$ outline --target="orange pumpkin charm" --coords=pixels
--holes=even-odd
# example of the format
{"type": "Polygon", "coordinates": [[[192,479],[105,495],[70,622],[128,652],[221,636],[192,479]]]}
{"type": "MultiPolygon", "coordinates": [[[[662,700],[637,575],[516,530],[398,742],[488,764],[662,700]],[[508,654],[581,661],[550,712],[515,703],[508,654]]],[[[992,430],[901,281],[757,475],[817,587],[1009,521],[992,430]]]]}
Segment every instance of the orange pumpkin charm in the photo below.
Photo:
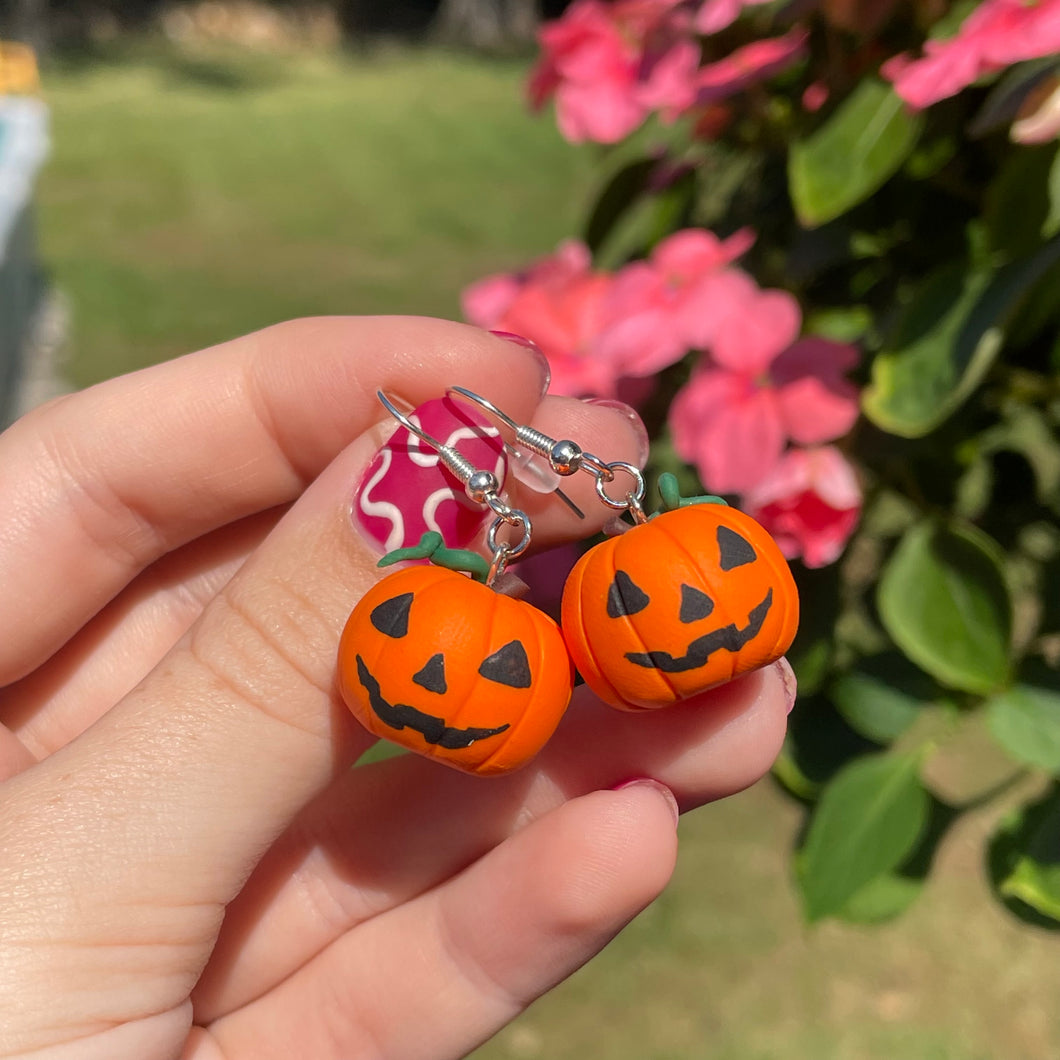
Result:
{"type": "Polygon", "coordinates": [[[428,565],[402,569],[373,586],[354,609],[342,633],[338,660],[341,693],[350,710],[370,732],[464,772],[481,775],[505,774],[527,763],[551,737],[570,700],[574,673],[557,623],[528,603],[503,595],[455,570],[428,565]]]}
{"type": "Polygon", "coordinates": [[[681,701],[779,658],[790,646],[798,625],[798,595],[792,574],[773,539],[752,518],[722,503],[697,503],[663,512],[590,550],[578,561],[565,585],[562,604],[562,627],[568,649],[585,681],[600,698],[621,710],[648,710],[681,701]]]}

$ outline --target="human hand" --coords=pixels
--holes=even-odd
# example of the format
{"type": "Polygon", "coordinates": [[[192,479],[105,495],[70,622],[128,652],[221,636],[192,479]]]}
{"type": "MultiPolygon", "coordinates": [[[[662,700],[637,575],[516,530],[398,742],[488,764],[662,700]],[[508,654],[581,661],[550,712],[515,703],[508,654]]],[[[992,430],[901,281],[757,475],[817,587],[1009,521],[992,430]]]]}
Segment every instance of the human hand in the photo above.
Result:
{"type": "MultiPolygon", "coordinates": [[[[0,852],[0,1056],[55,1060],[337,1060],[350,1057],[435,1058],[463,1056],[594,954],[666,885],[677,850],[670,791],[684,810],[746,787],[768,768],[782,740],[793,684],[781,663],[679,706],[645,716],[619,714],[580,687],[555,738],[528,768],[503,778],[479,780],[409,755],[350,770],[372,741],[334,694],[335,647],[349,610],[376,579],[376,553],[350,527],[350,494],[390,425],[374,396],[380,386],[417,403],[464,382],[521,419],[616,459],[639,460],[640,439],[628,418],[609,408],[541,395],[545,369],[531,352],[471,328],[410,317],[294,321],[109,383],[36,410],[0,438],[0,852]]],[[[591,518],[583,524],[552,498],[518,494],[543,543],[586,536],[606,518],[587,475],[567,486],[591,518]]]]}

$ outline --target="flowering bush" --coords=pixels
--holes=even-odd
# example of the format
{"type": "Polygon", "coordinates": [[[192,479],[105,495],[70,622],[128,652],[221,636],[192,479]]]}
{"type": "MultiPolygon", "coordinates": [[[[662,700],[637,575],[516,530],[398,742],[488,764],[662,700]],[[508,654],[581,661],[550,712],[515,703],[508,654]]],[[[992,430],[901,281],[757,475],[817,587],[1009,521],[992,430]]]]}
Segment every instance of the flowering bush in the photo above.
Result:
{"type": "Polygon", "coordinates": [[[803,599],[803,625],[792,653],[801,695],[775,775],[808,812],[795,863],[807,916],[876,920],[897,914],[917,896],[937,846],[964,811],[1001,800],[984,862],[995,893],[1013,912],[1037,923],[1060,924],[1060,275],[1060,0],[821,0],[785,5],[744,0],[574,0],[561,18],[545,26],[528,96],[535,109],[551,103],[565,138],[605,144],[602,187],[580,235],[520,271],[486,278],[464,292],[468,320],[533,338],[548,354],[559,393],[622,398],[639,407],[653,439],[649,476],[673,471],[691,492],[720,492],[762,521],[792,560],[803,599]],[[1011,783],[959,797],[938,785],[938,764],[970,729],[989,732],[1011,783]]]}

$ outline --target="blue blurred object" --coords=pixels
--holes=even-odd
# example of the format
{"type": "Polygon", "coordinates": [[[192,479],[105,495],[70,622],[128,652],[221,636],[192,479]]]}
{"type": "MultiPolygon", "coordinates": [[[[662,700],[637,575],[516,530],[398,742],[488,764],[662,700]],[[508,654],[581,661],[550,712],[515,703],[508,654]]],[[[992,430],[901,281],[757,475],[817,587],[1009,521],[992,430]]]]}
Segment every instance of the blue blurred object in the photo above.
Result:
{"type": "Polygon", "coordinates": [[[0,428],[14,417],[28,335],[44,289],[43,279],[37,258],[32,215],[33,188],[38,171],[48,152],[48,111],[43,102],[32,97],[0,96],[0,428]]]}

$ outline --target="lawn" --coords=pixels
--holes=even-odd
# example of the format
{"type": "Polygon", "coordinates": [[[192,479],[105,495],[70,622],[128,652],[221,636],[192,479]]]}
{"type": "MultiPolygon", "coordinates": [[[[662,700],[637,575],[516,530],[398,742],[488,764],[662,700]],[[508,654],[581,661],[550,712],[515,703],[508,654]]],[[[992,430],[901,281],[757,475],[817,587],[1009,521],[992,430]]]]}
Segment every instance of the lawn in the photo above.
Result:
{"type": "Polygon", "coordinates": [[[458,317],[461,286],[491,270],[518,265],[527,254],[543,253],[574,228],[590,188],[591,158],[564,146],[548,121],[529,120],[521,103],[521,66],[469,62],[433,52],[379,56],[341,62],[329,59],[181,57],[161,51],[154,61],[114,59],[50,73],[46,93],[54,111],[54,154],[41,183],[40,233],[46,262],[73,302],[75,320],[72,375],[81,384],[231,337],[282,319],[309,314],[405,312],[458,317]]]}
{"type": "MultiPolygon", "coordinates": [[[[39,220],[45,263],[73,306],[71,377],[81,385],[292,316],[313,313],[404,312],[457,316],[459,288],[486,271],[518,264],[574,231],[592,185],[592,154],[562,145],[548,120],[528,119],[520,104],[521,67],[425,52],[395,52],[357,59],[182,56],[164,51],[67,66],[46,72],[47,96],[54,109],[54,154],[40,187],[39,220]]],[[[971,814],[949,835],[929,889],[901,922],[878,930],[830,924],[810,930],[801,924],[788,867],[800,815],[767,780],[750,791],[685,819],[681,862],[671,888],[603,956],[478,1052],[475,1060],[1007,1060],[1055,1060],[1060,1054],[1060,1007],[1056,1003],[1057,937],[1016,924],[989,899],[977,855],[987,815],[971,814]]]]}

